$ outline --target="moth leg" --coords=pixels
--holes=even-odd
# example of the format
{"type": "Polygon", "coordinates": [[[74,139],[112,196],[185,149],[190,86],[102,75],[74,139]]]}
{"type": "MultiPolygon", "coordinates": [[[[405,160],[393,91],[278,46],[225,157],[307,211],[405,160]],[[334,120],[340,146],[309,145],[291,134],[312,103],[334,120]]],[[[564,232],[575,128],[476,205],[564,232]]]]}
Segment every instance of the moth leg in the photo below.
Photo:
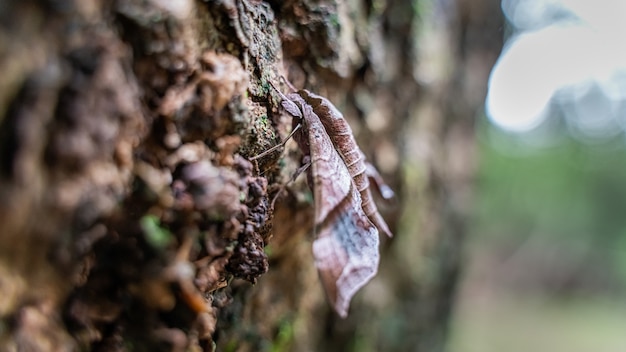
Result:
{"type": "Polygon", "coordinates": [[[249,158],[250,161],[253,161],[263,157],[271,153],[284,146],[284,142],[282,142],[278,144],[259,154],[255,156],[249,158]]]}
{"type": "Polygon", "coordinates": [[[296,170],[296,171],[288,183],[294,182],[300,174],[301,174],[309,168],[312,164],[311,157],[307,155],[303,157],[303,165],[296,170]]]}
{"type": "Polygon", "coordinates": [[[365,162],[366,166],[365,173],[368,178],[378,191],[379,194],[386,200],[391,200],[395,195],[394,191],[386,184],[382,177],[374,166],[370,162],[365,162]]]}
{"type": "Polygon", "coordinates": [[[286,190],[288,185],[295,181],[299,176],[301,174],[309,168],[312,164],[312,163],[309,156],[305,156],[304,159],[304,165],[303,165],[297,169],[291,177],[289,181],[280,187],[279,191],[276,194],[272,200],[270,209],[274,209],[275,202],[282,193],[282,192],[286,190]]]}
{"type": "Polygon", "coordinates": [[[298,131],[302,126],[301,124],[298,124],[291,132],[282,142],[259,154],[248,159],[251,161],[253,161],[263,157],[267,155],[284,146],[289,139],[294,135],[294,133],[298,131]]]}

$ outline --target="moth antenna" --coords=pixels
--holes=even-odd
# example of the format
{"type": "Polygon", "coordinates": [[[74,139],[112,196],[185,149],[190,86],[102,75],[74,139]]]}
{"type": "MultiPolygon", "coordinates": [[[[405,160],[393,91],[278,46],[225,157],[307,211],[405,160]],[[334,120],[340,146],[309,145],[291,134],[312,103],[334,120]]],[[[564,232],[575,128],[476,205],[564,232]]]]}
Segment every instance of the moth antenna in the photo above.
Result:
{"type": "Polygon", "coordinates": [[[273,152],[279,148],[283,147],[286,143],[302,126],[299,122],[298,126],[297,124],[290,133],[283,141],[258,155],[249,158],[250,161],[253,161],[263,157],[273,152]]]}
{"type": "Polygon", "coordinates": [[[296,92],[299,90],[297,89],[293,86],[291,82],[288,81],[285,77],[281,76],[282,81],[294,92],[296,92]]]}
{"type": "Polygon", "coordinates": [[[288,99],[274,84],[270,81],[267,82],[271,85],[271,86],[279,95],[283,100],[288,100],[288,99]]]}

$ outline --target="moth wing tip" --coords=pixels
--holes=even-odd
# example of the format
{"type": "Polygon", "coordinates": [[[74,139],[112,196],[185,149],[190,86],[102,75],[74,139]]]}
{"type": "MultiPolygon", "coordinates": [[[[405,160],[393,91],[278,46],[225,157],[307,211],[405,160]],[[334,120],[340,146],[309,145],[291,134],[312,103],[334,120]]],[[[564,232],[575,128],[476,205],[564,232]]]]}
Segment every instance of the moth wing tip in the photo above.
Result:
{"type": "Polygon", "coordinates": [[[388,226],[380,214],[377,214],[374,218],[375,221],[373,221],[375,226],[379,231],[383,233],[389,238],[393,238],[394,236],[392,232],[390,230],[388,226]]]}
{"type": "Polygon", "coordinates": [[[335,307],[335,311],[340,318],[344,319],[348,317],[348,309],[350,308],[350,304],[349,300],[348,302],[337,301],[333,306],[334,309],[335,307]]]}

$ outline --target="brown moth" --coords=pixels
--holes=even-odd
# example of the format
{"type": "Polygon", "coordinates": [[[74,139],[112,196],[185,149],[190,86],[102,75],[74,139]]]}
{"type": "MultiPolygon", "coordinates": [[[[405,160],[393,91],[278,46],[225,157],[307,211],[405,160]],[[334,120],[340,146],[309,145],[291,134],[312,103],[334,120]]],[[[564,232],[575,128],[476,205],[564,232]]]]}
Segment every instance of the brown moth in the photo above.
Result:
{"type": "Polygon", "coordinates": [[[382,196],[386,199],[393,197],[393,191],[385,184],[375,168],[370,164],[365,161],[365,156],[358,146],[354,138],[353,133],[349,125],[341,113],[328,99],[308,91],[302,88],[297,94],[303,98],[312,108],[315,113],[320,119],[327,133],[344,160],[361,196],[363,210],[369,218],[379,230],[389,237],[393,237],[386,223],[380,214],[373,200],[369,186],[369,178],[374,180],[382,196]]]}
{"type": "Polygon", "coordinates": [[[369,185],[368,177],[372,177],[385,199],[394,195],[391,189],[385,185],[373,166],[366,164],[364,156],[355,141],[349,126],[339,111],[326,99],[304,90],[285,96],[277,90],[283,100],[281,104],[289,114],[293,116],[293,136],[311,166],[307,171],[308,181],[314,193],[315,209],[315,225],[318,236],[313,245],[313,252],[318,270],[327,295],[337,313],[342,317],[346,317],[350,302],[355,293],[377,273],[379,259],[378,246],[379,242],[378,229],[391,236],[389,229],[372,201],[369,185]]]}

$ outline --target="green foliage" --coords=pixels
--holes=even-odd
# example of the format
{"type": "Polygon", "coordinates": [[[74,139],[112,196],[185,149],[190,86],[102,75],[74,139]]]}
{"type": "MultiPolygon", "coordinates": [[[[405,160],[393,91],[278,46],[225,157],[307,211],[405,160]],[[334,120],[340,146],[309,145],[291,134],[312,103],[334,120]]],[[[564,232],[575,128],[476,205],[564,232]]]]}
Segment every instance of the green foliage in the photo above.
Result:
{"type": "Polygon", "coordinates": [[[622,140],[591,146],[563,136],[550,147],[530,147],[527,139],[501,133],[485,126],[480,130],[479,147],[480,159],[468,258],[466,282],[458,301],[448,350],[452,352],[541,351],[620,351],[624,345],[623,332],[625,306],[622,299],[626,290],[626,218],[623,214],[626,208],[626,148],[622,140]]]}
{"type": "Polygon", "coordinates": [[[626,284],[626,218],[623,214],[626,207],[626,151],[621,140],[599,146],[589,146],[570,139],[563,140],[556,147],[531,149],[517,145],[511,139],[501,138],[497,147],[491,142],[483,141],[479,146],[481,159],[479,168],[476,206],[474,215],[473,232],[480,238],[493,242],[521,241],[531,234],[537,234],[546,245],[556,246],[574,255],[596,251],[606,252],[599,261],[588,265],[607,265],[623,273],[622,279],[626,284]]]}

